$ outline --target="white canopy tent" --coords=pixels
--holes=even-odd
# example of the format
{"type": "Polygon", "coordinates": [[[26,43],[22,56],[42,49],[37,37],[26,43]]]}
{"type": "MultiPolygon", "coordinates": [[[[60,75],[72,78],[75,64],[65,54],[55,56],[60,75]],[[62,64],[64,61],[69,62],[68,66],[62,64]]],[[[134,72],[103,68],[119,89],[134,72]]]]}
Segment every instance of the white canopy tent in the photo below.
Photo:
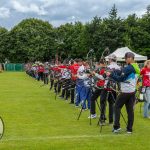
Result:
{"type": "MultiPolygon", "coordinates": [[[[123,59],[125,55],[125,53],[130,52],[134,53],[135,57],[135,61],[143,61],[147,60],[147,56],[143,56],[135,53],[136,52],[132,52],[128,47],[121,47],[123,48],[119,48],[111,54],[110,55],[114,54],[115,56],[116,54],[117,60],[118,61],[123,62],[126,60],[124,59],[123,59]]],[[[108,57],[109,55],[105,57],[106,61],[108,61],[108,57]]]]}

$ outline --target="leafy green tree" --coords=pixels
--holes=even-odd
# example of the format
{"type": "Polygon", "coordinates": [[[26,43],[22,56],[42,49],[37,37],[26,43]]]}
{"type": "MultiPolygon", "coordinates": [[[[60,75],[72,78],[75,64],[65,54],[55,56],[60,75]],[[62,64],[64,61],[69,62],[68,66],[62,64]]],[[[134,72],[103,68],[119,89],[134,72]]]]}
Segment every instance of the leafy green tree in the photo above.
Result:
{"type": "Polygon", "coordinates": [[[0,27],[0,62],[4,62],[4,61],[8,54],[8,50],[7,52],[6,47],[8,40],[7,42],[8,30],[2,27],[0,27]]]}
{"type": "Polygon", "coordinates": [[[118,17],[117,13],[117,9],[115,5],[114,5],[110,11],[109,14],[108,18],[105,18],[103,22],[105,26],[105,31],[104,29],[105,34],[103,35],[105,35],[104,40],[105,38],[105,42],[110,49],[111,52],[115,50],[116,48],[125,46],[124,42],[123,41],[123,40],[125,29],[123,20],[119,17],[118,17]]]}
{"type": "Polygon", "coordinates": [[[122,19],[118,16],[118,12],[115,3],[109,12],[107,17],[103,19],[99,16],[95,16],[91,21],[84,24],[81,22],[67,23],[58,27],[54,27],[48,22],[37,19],[32,18],[23,20],[17,25],[9,31],[7,29],[0,27],[0,61],[4,62],[6,58],[12,62],[23,62],[39,60],[44,61],[49,61],[49,60],[59,56],[59,60],[62,60],[66,58],[86,58],[86,54],[90,49],[94,49],[96,59],[99,59],[103,51],[108,46],[111,52],[120,47],[127,46],[136,52],[150,57],[150,5],[147,6],[147,10],[144,15],[139,19],[136,14],[130,14],[126,19],[122,19]]]}
{"type": "Polygon", "coordinates": [[[53,28],[48,22],[45,22],[41,20],[35,19],[28,19],[24,20],[12,29],[9,34],[10,39],[9,40],[9,47],[8,47],[10,51],[10,60],[13,62],[18,61],[16,62],[32,61],[39,60],[43,61],[47,61],[52,57],[51,54],[51,53],[54,49],[54,42],[55,36],[53,28]]]}

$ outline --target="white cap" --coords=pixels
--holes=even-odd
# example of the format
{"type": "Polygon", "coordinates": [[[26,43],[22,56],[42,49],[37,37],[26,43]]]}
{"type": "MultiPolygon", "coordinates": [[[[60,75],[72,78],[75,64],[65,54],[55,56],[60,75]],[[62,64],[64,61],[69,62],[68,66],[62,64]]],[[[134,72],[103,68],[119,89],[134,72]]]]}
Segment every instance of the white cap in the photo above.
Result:
{"type": "Polygon", "coordinates": [[[112,54],[108,56],[108,59],[113,60],[115,60],[116,62],[117,58],[115,54],[112,54]]]}

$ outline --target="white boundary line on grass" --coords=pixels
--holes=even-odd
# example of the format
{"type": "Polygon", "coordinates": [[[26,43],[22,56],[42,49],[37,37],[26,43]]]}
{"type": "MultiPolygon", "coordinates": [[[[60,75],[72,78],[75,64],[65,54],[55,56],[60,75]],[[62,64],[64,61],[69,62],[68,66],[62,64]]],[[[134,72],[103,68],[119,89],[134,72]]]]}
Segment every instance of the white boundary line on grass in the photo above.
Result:
{"type": "Polygon", "coordinates": [[[45,137],[43,136],[39,137],[41,136],[33,137],[25,137],[27,138],[23,137],[17,137],[5,138],[1,140],[4,141],[39,141],[44,140],[42,141],[47,140],[55,140],[60,139],[58,140],[63,139],[72,139],[87,138],[95,138],[110,137],[115,137],[120,136],[118,137],[122,136],[120,137],[126,136],[130,136],[126,134],[116,134],[118,135],[114,134],[107,134],[105,135],[83,135],[67,136],[51,136],[45,137]]]}

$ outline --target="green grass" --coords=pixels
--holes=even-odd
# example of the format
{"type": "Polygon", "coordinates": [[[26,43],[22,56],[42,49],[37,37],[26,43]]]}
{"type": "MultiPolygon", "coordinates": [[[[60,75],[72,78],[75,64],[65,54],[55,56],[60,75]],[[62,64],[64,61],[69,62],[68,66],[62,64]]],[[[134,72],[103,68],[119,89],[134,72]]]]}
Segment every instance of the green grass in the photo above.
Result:
{"type": "MultiPolygon", "coordinates": [[[[136,107],[135,114],[134,132],[132,135],[128,135],[123,131],[118,135],[114,135],[111,131],[111,127],[109,126],[103,127],[102,133],[98,132],[101,130],[97,125],[97,120],[92,121],[92,126],[89,125],[88,112],[83,112],[83,113],[79,121],[76,120],[80,109],[75,108],[64,101],[58,99],[56,100],[53,98],[55,97],[54,93],[49,91],[49,87],[47,86],[40,87],[41,83],[38,82],[29,77],[24,73],[0,73],[0,115],[3,119],[5,123],[5,131],[3,139],[0,142],[0,150],[113,150],[134,150],[132,149],[141,150],[150,149],[150,120],[143,119],[141,114],[139,112],[139,103],[136,107]]],[[[125,131],[125,123],[121,120],[122,127],[125,131]]],[[[126,115],[124,110],[124,115],[126,115]]]]}

